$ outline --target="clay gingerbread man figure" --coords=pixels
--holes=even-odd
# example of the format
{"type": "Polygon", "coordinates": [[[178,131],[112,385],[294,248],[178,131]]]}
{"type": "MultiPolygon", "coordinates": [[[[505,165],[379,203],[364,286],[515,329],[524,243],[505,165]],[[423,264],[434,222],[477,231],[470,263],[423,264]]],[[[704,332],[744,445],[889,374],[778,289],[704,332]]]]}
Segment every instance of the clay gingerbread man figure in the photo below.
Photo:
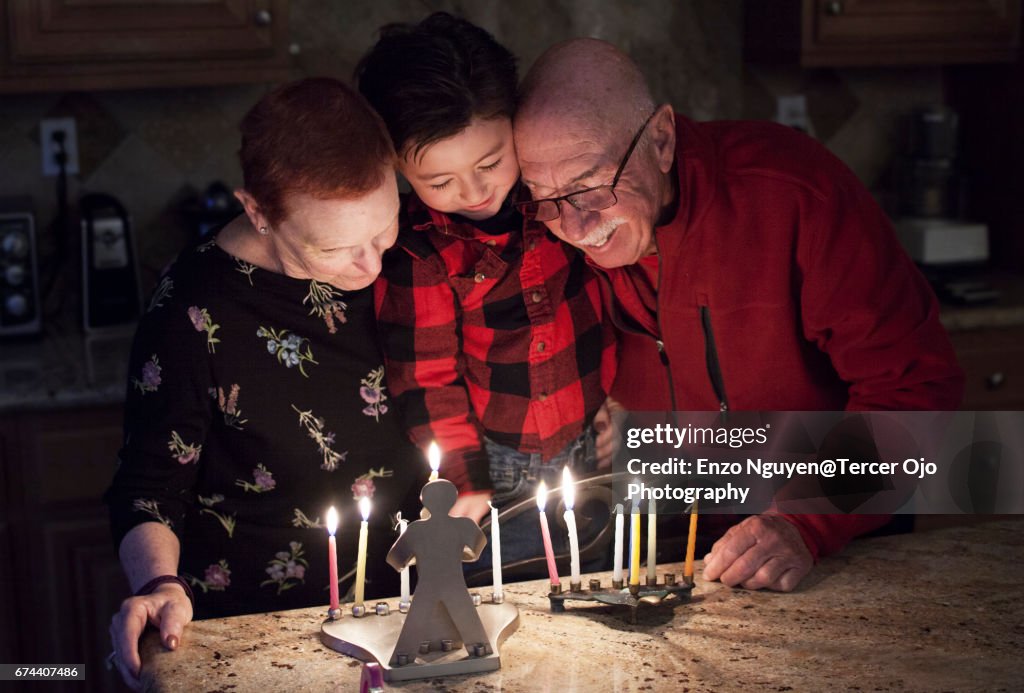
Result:
{"type": "MultiPolygon", "coordinates": [[[[486,544],[486,537],[473,520],[463,517],[452,517],[448,514],[457,499],[456,487],[447,480],[436,480],[426,484],[421,491],[421,501],[430,514],[427,518],[412,522],[388,552],[387,562],[399,572],[415,559],[418,571],[418,579],[413,600],[390,663],[395,666],[399,654],[406,654],[410,663],[414,661],[422,643],[430,642],[430,650],[441,650],[443,640],[451,640],[454,647],[483,645],[488,655],[492,652],[487,634],[470,596],[461,567],[461,562],[475,560],[486,544]]],[[[467,647],[471,657],[475,647],[467,647]]]]}

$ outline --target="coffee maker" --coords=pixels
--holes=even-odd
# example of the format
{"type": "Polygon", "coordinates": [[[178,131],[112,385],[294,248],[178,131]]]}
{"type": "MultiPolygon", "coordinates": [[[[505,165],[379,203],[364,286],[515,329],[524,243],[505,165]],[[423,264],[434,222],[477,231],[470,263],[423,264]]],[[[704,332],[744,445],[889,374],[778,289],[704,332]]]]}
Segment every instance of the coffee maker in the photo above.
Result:
{"type": "Polygon", "coordinates": [[[909,120],[904,154],[897,159],[895,172],[900,216],[894,221],[897,235],[910,256],[925,272],[941,296],[959,302],[978,302],[996,299],[998,295],[983,283],[963,280],[964,271],[985,263],[989,257],[988,229],[985,224],[964,219],[966,185],[958,162],[959,119],[956,112],[944,106],[933,106],[915,111],[909,120]]]}
{"type": "Polygon", "coordinates": [[[122,204],[113,196],[102,194],[90,194],[81,198],[79,205],[81,215],[83,279],[83,326],[87,333],[132,325],[141,316],[141,299],[135,250],[131,235],[131,219],[122,204]]]}

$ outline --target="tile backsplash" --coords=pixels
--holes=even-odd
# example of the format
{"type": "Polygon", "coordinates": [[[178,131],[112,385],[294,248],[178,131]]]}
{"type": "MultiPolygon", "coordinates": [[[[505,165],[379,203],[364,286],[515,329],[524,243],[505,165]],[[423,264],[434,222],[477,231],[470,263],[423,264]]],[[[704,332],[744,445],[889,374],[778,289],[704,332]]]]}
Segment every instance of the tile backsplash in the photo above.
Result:
{"type": "MultiPolygon", "coordinates": [[[[290,22],[293,40],[301,50],[295,59],[296,75],[331,75],[348,80],[359,57],[375,40],[377,27],[393,21],[416,21],[435,9],[459,13],[487,28],[519,56],[521,75],[549,44],[574,36],[594,36],[614,42],[634,57],[648,76],[656,98],[697,119],[773,118],[778,95],[805,94],[812,131],[871,187],[883,178],[897,145],[899,116],[917,106],[943,101],[942,78],[938,68],[804,70],[794,67],[745,67],[742,60],[741,0],[652,0],[640,4],[622,0],[525,0],[521,2],[428,0],[381,3],[364,0],[340,3],[292,0],[290,22]]],[[[42,118],[72,115],[77,121],[81,171],[68,182],[72,202],[85,192],[105,192],[118,197],[132,214],[145,292],[194,231],[181,205],[216,179],[232,187],[239,185],[237,122],[269,85],[224,87],[3,96],[0,105],[0,196],[29,195],[35,205],[43,252],[52,244],[47,228],[55,218],[55,181],[41,176],[38,125],[42,118]]]]}

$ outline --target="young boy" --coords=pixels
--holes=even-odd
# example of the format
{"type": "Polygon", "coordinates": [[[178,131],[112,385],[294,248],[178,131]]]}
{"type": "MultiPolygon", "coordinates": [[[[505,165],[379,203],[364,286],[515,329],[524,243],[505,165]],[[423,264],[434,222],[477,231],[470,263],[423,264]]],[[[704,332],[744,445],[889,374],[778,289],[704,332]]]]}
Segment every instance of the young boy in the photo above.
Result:
{"type": "Polygon", "coordinates": [[[384,120],[400,157],[398,167],[415,192],[406,199],[397,248],[387,255],[375,292],[390,389],[403,412],[413,440],[422,447],[435,439],[444,453],[440,473],[458,487],[461,495],[452,513],[480,520],[488,511],[488,499],[499,505],[527,493],[539,478],[556,487],[565,463],[578,469],[577,478],[596,464],[593,422],[600,409],[598,445],[603,457],[613,444],[605,398],[615,372],[614,337],[603,325],[598,283],[578,252],[547,234],[542,223],[525,222],[515,207],[519,174],[511,127],[517,84],[515,58],[483,29],[445,13],[435,13],[417,25],[390,25],[356,69],[360,90],[384,120]]]}

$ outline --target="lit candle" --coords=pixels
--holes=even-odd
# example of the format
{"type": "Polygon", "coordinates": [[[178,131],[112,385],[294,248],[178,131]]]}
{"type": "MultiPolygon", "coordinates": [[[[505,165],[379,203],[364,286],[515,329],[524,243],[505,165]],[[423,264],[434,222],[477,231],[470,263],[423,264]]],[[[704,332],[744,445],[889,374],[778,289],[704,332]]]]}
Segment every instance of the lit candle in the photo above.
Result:
{"type": "MultiPolygon", "coordinates": [[[[410,570],[408,565],[400,571],[400,605],[409,605],[411,601],[410,594],[410,570]]],[[[402,519],[400,510],[397,515],[399,536],[405,533],[409,521],[402,519]]]]}
{"type": "Polygon", "coordinates": [[[655,500],[651,499],[648,503],[648,524],[647,547],[647,585],[653,585],[656,583],[656,520],[657,520],[655,500]]]}
{"type": "Polygon", "coordinates": [[[338,578],[337,553],[336,540],[335,536],[338,524],[338,514],[334,506],[330,506],[326,516],[326,527],[329,534],[329,581],[330,603],[329,609],[333,612],[340,611],[340,604],[338,578]]]}
{"type": "Polygon", "coordinates": [[[491,549],[492,565],[493,585],[492,596],[495,603],[500,603],[503,599],[502,565],[501,562],[500,531],[498,517],[498,509],[487,501],[490,507],[491,519],[491,549]]]}
{"type": "Polygon", "coordinates": [[[428,461],[431,471],[429,481],[434,481],[438,479],[441,456],[441,452],[439,447],[436,442],[432,442],[428,448],[428,461]]]}
{"type": "Polygon", "coordinates": [[[629,585],[639,585],[640,561],[640,526],[639,501],[634,499],[631,512],[629,580],[629,585]]]}
{"type": "Polygon", "coordinates": [[[570,585],[578,587],[581,583],[578,537],[574,511],[574,504],[575,492],[573,478],[567,466],[563,468],[562,483],[562,491],[565,508],[564,517],[568,531],[568,536],[570,548],[570,562],[571,572],[570,585]]]}
{"type": "Polygon", "coordinates": [[[539,518],[543,542],[549,575],[550,583],[553,588],[560,585],[557,568],[555,562],[547,518],[545,512],[545,508],[547,496],[547,489],[543,480],[539,485],[537,493],[537,504],[539,511],[539,518]]]}
{"type": "Polygon", "coordinates": [[[697,504],[695,499],[691,508],[688,538],[686,550],[686,555],[684,569],[684,576],[692,585],[694,570],[694,556],[696,544],[697,523],[698,519],[697,504]]]}
{"type": "Polygon", "coordinates": [[[357,566],[356,575],[354,606],[362,606],[364,603],[364,590],[366,559],[368,535],[368,520],[371,504],[369,498],[364,496],[359,501],[359,509],[362,516],[358,540],[357,566]]]}
{"type": "Polygon", "coordinates": [[[618,584],[622,582],[623,562],[622,554],[623,548],[624,510],[622,504],[617,504],[614,509],[615,515],[615,533],[613,567],[613,580],[618,584]]]}

